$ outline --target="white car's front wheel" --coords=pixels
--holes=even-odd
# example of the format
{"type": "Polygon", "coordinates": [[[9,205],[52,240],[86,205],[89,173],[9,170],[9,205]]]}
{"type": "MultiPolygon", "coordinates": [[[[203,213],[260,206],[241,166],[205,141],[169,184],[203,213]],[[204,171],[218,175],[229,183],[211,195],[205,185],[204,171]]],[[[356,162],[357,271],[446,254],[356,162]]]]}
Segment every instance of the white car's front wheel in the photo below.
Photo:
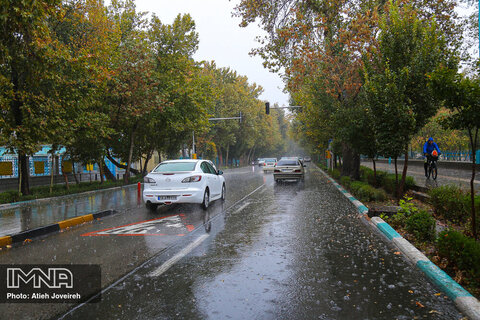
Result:
{"type": "Polygon", "coordinates": [[[210,190],[206,189],[204,195],[203,201],[202,203],[202,207],[204,210],[208,209],[209,205],[209,191],[210,190]]]}

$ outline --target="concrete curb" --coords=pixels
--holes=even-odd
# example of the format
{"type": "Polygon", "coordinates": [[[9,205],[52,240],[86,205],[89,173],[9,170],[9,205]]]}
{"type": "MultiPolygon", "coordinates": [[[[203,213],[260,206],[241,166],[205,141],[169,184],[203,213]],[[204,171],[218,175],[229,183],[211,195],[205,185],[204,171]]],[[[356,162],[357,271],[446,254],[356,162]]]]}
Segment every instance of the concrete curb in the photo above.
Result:
{"type": "Polygon", "coordinates": [[[83,196],[94,193],[126,188],[130,188],[137,185],[136,182],[135,184],[131,184],[120,186],[109,188],[92,190],[78,193],[73,193],[71,194],[54,197],[42,198],[23,201],[11,203],[4,204],[0,204],[0,211],[11,209],[21,207],[32,204],[36,204],[44,202],[48,202],[55,201],[67,198],[70,198],[78,196],[83,196]]]}
{"type": "Polygon", "coordinates": [[[116,213],[116,210],[107,210],[85,215],[84,215],[65,220],[52,224],[40,227],[33,229],[23,231],[12,235],[4,236],[0,237],[0,247],[2,247],[16,243],[20,243],[26,240],[45,235],[50,233],[57,232],[64,229],[97,219],[116,213]]]}
{"type": "MultiPolygon", "coordinates": [[[[428,278],[454,302],[458,309],[464,313],[469,319],[476,320],[480,320],[480,302],[442,270],[433,263],[422,253],[408,241],[399,234],[387,223],[379,217],[372,217],[369,224],[377,229],[403,253],[407,259],[423,272],[428,278]]],[[[369,209],[349,193],[333,179],[320,169],[320,170],[345,197],[354,204],[360,214],[365,219],[365,215],[369,209]]]]}

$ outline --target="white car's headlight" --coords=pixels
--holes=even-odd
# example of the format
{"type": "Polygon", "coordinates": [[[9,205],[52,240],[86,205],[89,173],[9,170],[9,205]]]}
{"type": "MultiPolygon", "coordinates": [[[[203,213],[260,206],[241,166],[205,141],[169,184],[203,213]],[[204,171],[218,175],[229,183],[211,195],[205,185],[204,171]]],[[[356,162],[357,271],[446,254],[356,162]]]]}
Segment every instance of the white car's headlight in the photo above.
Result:
{"type": "Polygon", "coordinates": [[[183,183],[197,182],[201,181],[202,177],[201,175],[197,175],[195,176],[191,176],[183,179],[182,182],[183,183]]]}
{"type": "Polygon", "coordinates": [[[144,177],[144,183],[155,183],[157,182],[153,179],[149,177],[144,177]]]}

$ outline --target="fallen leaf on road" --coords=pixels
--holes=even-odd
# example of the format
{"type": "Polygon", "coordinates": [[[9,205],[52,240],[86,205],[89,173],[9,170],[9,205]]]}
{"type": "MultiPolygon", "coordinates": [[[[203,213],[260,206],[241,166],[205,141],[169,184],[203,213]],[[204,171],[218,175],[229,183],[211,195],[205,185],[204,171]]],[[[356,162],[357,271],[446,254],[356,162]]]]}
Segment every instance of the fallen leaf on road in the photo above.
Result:
{"type": "Polygon", "coordinates": [[[436,293],[435,296],[439,296],[443,293],[436,293]]]}
{"type": "Polygon", "coordinates": [[[401,252],[397,251],[393,253],[396,255],[401,255],[401,252]]]}
{"type": "Polygon", "coordinates": [[[425,307],[423,304],[417,301],[415,302],[418,307],[423,308],[425,307]]]}
{"type": "Polygon", "coordinates": [[[407,291],[412,294],[415,293],[411,290],[407,291]]]}

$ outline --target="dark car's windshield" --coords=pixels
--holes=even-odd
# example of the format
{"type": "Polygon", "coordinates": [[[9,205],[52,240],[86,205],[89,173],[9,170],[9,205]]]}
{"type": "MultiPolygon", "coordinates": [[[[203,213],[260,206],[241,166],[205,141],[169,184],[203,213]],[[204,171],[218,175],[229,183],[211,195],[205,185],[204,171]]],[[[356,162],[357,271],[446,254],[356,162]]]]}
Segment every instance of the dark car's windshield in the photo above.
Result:
{"type": "Polygon", "coordinates": [[[189,171],[193,171],[195,167],[196,163],[197,162],[165,162],[167,163],[162,163],[156,168],[152,171],[158,173],[163,172],[174,172],[189,171]]]}
{"type": "Polygon", "coordinates": [[[299,165],[298,161],[294,160],[280,160],[277,164],[277,166],[297,166],[299,165]]]}

